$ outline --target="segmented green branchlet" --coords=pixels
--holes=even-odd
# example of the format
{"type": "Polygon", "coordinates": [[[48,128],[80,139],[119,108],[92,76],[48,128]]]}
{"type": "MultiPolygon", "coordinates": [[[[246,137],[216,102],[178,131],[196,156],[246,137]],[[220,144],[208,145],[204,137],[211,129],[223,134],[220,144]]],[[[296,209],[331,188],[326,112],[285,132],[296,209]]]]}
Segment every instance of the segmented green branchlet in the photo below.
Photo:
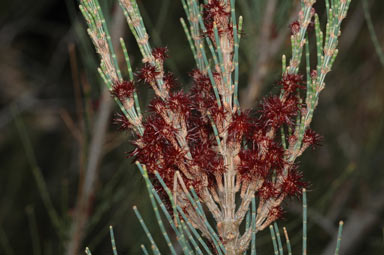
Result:
{"type": "Polygon", "coordinates": [[[311,67],[310,60],[309,43],[308,36],[306,36],[305,45],[305,49],[306,71],[306,75],[307,93],[307,97],[309,92],[311,82],[310,69],[311,67]]]}
{"type": "Polygon", "coordinates": [[[140,246],[142,251],[144,255],[149,255],[148,251],[144,245],[143,244],[140,246]]]}
{"type": "Polygon", "coordinates": [[[129,57],[125,43],[123,39],[124,38],[120,38],[120,43],[122,48],[126,63],[127,67],[128,74],[129,76],[129,80],[132,81],[134,80],[133,72],[132,69],[129,57]]]}
{"type": "MultiPolygon", "coordinates": [[[[209,230],[209,237],[218,253],[222,255],[226,254],[225,253],[224,248],[220,241],[219,242],[217,237],[216,239],[215,236],[211,233],[213,232],[209,230]]],[[[186,220],[188,220],[187,216],[185,214],[180,206],[177,206],[177,208],[181,216],[186,220]]],[[[204,223],[208,224],[210,223],[206,222],[204,223]]],[[[211,230],[213,230],[212,227],[211,230]]]]}
{"type": "Polygon", "coordinates": [[[114,255],[118,255],[117,248],[116,249],[116,244],[114,235],[113,228],[111,225],[109,228],[111,243],[113,254],[114,255]]]}
{"type": "Polygon", "coordinates": [[[322,63],[323,59],[323,33],[320,28],[320,24],[318,15],[316,13],[315,16],[315,33],[316,39],[317,57],[317,66],[316,70],[320,70],[320,64],[322,63]]]}
{"type": "Polygon", "coordinates": [[[251,255],[256,255],[256,201],[255,197],[253,197],[252,202],[252,217],[251,226],[252,230],[251,243],[251,255]]]}
{"type": "MultiPolygon", "coordinates": [[[[292,55],[287,68],[286,63],[286,58],[283,54],[282,61],[282,65],[283,75],[288,74],[297,74],[300,65],[302,53],[303,48],[306,43],[304,39],[306,35],[308,26],[310,22],[312,15],[311,10],[312,12],[312,7],[315,2],[314,0],[310,0],[308,1],[302,2],[302,7],[300,13],[302,13],[302,17],[299,19],[300,23],[300,29],[297,34],[291,36],[292,55]]],[[[283,146],[288,149],[286,142],[286,138],[284,129],[281,129],[281,135],[283,146]]],[[[283,88],[279,98],[282,98],[284,93],[283,88]]],[[[301,121],[299,113],[297,117],[297,122],[301,121]]],[[[283,174],[287,174],[287,170],[285,169],[283,174]]],[[[290,137],[291,133],[289,129],[288,134],[290,137]]]]}
{"type": "Polygon", "coordinates": [[[108,46],[110,55],[112,59],[115,71],[120,81],[122,80],[122,77],[112,43],[111,37],[103,14],[101,10],[99,2],[94,0],[82,0],[81,3],[85,6],[84,10],[89,14],[87,17],[94,21],[89,22],[89,29],[95,31],[99,31],[97,34],[100,39],[105,40],[108,46]]]}
{"type": "Polygon", "coordinates": [[[92,255],[92,254],[89,248],[87,247],[86,246],[85,251],[86,255],[92,255]]]}
{"type": "Polygon", "coordinates": [[[227,105],[231,105],[231,103],[230,101],[232,97],[232,94],[230,98],[225,95],[225,90],[227,90],[231,91],[231,83],[228,83],[226,72],[224,65],[223,53],[221,47],[221,42],[218,31],[216,23],[214,23],[213,27],[214,35],[216,43],[216,52],[219,58],[219,63],[215,64],[220,67],[221,73],[221,77],[223,81],[223,85],[224,85],[222,89],[223,96],[223,100],[226,100],[227,105]],[[229,88],[225,88],[225,86],[228,86],[229,84],[229,88]]]}
{"type": "MultiPolygon", "coordinates": [[[[214,61],[215,66],[221,68],[221,76],[223,80],[226,79],[224,73],[224,68],[222,59],[222,53],[220,47],[220,41],[218,35],[217,26],[214,33],[215,34],[216,46],[216,51],[213,49],[215,48],[213,43],[209,37],[207,36],[206,35],[205,40],[210,50],[211,55],[214,61]],[[220,58],[220,53],[221,55],[221,61],[220,58]]],[[[190,6],[196,14],[197,15],[198,23],[203,33],[203,34],[207,34],[207,30],[204,24],[204,22],[197,5],[196,1],[191,0],[190,6]]],[[[211,67],[210,66],[209,61],[204,60],[204,54],[206,58],[206,55],[203,44],[201,42],[202,47],[200,47],[203,55],[203,59],[205,67],[205,71],[207,71],[209,76],[212,75],[211,67]]],[[[215,90],[219,89],[218,88],[216,83],[213,87],[214,91],[215,90]]],[[[223,91],[217,91],[224,95],[226,93],[223,91]]],[[[221,106],[221,102],[222,101],[218,102],[219,107],[221,106]]],[[[229,99],[222,98],[224,99],[229,103],[229,99]]],[[[227,84],[226,80],[225,82],[224,80],[224,84],[227,84]]]]}
{"type": "Polygon", "coordinates": [[[307,254],[307,202],[306,189],[303,189],[303,193],[302,195],[303,203],[302,201],[303,207],[303,223],[302,229],[303,227],[302,242],[302,254],[305,255],[307,254]]]}
{"type": "MultiPolygon", "coordinates": [[[[183,233],[183,227],[181,222],[178,216],[177,212],[176,212],[175,217],[175,221],[173,221],[171,216],[165,206],[149,179],[148,175],[145,168],[141,164],[137,162],[136,164],[139,166],[140,171],[142,174],[147,186],[148,191],[151,192],[156,199],[157,203],[159,204],[170,225],[174,231],[177,237],[177,239],[181,247],[186,254],[190,253],[189,252],[189,249],[187,243],[187,241],[183,233]]],[[[160,177],[157,172],[155,173],[158,179],[161,180],[162,186],[164,182],[160,177]]],[[[172,207],[176,210],[176,206],[174,204],[172,199],[171,201],[172,207]]],[[[169,240],[168,235],[165,233],[163,233],[164,237],[169,240]]],[[[162,221],[162,220],[159,216],[158,221],[162,221]]],[[[160,226],[164,223],[158,222],[160,226]]],[[[169,246],[173,244],[169,243],[168,246],[169,246]]]]}
{"type": "Polygon", "coordinates": [[[190,187],[190,190],[193,196],[193,198],[189,193],[189,192],[186,194],[188,198],[197,212],[203,220],[211,236],[212,241],[217,244],[219,248],[218,250],[221,255],[220,247],[222,251],[225,255],[225,250],[224,246],[220,240],[220,239],[216,232],[209,223],[202,206],[196,193],[193,188],[194,187],[190,187]]]}
{"type": "MultiPolygon", "coordinates": [[[[121,7],[122,7],[128,23],[138,45],[142,47],[141,52],[143,56],[143,62],[149,62],[152,66],[156,66],[156,67],[161,73],[163,72],[162,68],[156,62],[152,54],[152,47],[150,46],[149,39],[144,23],[137,4],[136,0],[119,0],[121,7]]],[[[164,99],[164,96],[166,96],[163,86],[164,84],[162,77],[156,76],[156,82],[157,86],[161,93],[157,95],[164,99]]]]}
{"type": "MultiPolygon", "coordinates": [[[[246,215],[245,228],[245,232],[246,232],[250,229],[251,225],[251,210],[248,210],[248,211],[246,215]]],[[[246,255],[247,253],[247,251],[245,251],[244,250],[243,255],[246,255]]]]}
{"type": "Polygon", "coordinates": [[[301,61],[302,49],[304,45],[304,40],[307,30],[309,24],[312,17],[312,7],[315,2],[315,0],[308,0],[303,2],[302,3],[302,12],[303,16],[302,19],[299,19],[300,23],[300,28],[299,32],[295,35],[292,35],[291,39],[292,45],[292,56],[290,62],[290,63],[287,69],[287,73],[291,74],[296,73],[298,72],[298,68],[300,64],[301,61]]]}
{"type": "MultiPolygon", "coordinates": [[[[208,48],[210,51],[213,61],[214,65],[214,68],[215,70],[217,66],[218,68],[222,62],[222,60],[218,60],[217,53],[214,48],[212,43],[208,37],[206,37],[206,41],[210,42],[206,44],[208,44],[208,48]]],[[[222,73],[219,72],[219,73],[222,79],[222,73]]]]}
{"type": "Polygon", "coordinates": [[[285,227],[283,227],[283,230],[286,242],[287,252],[288,250],[288,255],[292,255],[292,250],[289,237],[288,234],[288,233],[285,227]]]}
{"type": "Polygon", "coordinates": [[[200,48],[201,49],[202,49],[203,60],[206,68],[207,73],[213,88],[217,103],[220,108],[221,106],[221,101],[218,90],[216,83],[214,79],[213,74],[211,70],[210,65],[209,65],[207,57],[204,50],[203,51],[203,46],[201,43],[200,48]]]}
{"type": "Polygon", "coordinates": [[[337,255],[339,255],[340,246],[341,244],[341,240],[343,228],[344,223],[345,222],[341,221],[340,220],[339,225],[337,239],[336,247],[335,252],[334,254],[337,255]]]}
{"type": "MultiPolygon", "coordinates": [[[[317,65],[317,76],[311,83],[312,87],[311,88],[312,92],[306,97],[307,110],[306,114],[302,116],[302,119],[297,131],[298,137],[297,141],[294,147],[295,152],[299,150],[301,146],[305,131],[312,119],[314,110],[318,102],[320,92],[324,87],[324,80],[326,75],[331,69],[338,52],[336,48],[338,41],[338,37],[340,33],[340,26],[347,12],[351,0],[336,0],[332,2],[328,17],[326,37],[324,47],[320,46],[322,43],[322,36],[319,30],[319,24],[315,16],[315,25],[317,41],[321,42],[316,44],[318,45],[317,52],[321,54],[321,63],[317,65]],[[319,52],[323,49],[323,53],[319,52]]],[[[294,159],[295,155],[292,155],[290,160],[294,159]]]]}
{"type": "Polygon", "coordinates": [[[221,139],[220,139],[218,130],[216,125],[211,115],[209,114],[208,113],[208,117],[210,121],[212,129],[214,133],[215,138],[220,152],[224,151],[223,150],[221,143],[221,139]]]}
{"type": "Polygon", "coordinates": [[[276,237],[274,229],[272,225],[269,226],[272,242],[273,243],[274,255],[278,255],[279,253],[277,244],[276,239],[276,237]]]}
{"type": "MultiPolygon", "coordinates": [[[[133,129],[134,129],[136,133],[142,135],[144,131],[141,120],[136,113],[135,109],[133,107],[125,108],[120,99],[115,96],[113,96],[114,99],[121,111],[133,125],[133,129]]],[[[99,75],[101,76],[104,82],[107,86],[110,92],[112,90],[113,86],[112,81],[107,79],[104,73],[101,68],[98,68],[99,75]]]]}
{"type": "MultiPolygon", "coordinates": [[[[120,43],[122,48],[126,63],[130,82],[133,82],[134,78],[132,68],[131,66],[129,57],[125,43],[123,39],[124,38],[120,38],[120,43]]],[[[140,105],[138,98],[138,96],[136,90],[133,93],[134,102],[136,111],[137,113],[137,117],[140,119],[142,119],[142,115],[140,105]]],[[[142,127],[138,127],[139,130],[141,135],[143,134],[143,129],[142,127]]]]}
{"type": "MultiPolygon", "coordinates": [[[[188,225],[183,222],[182,226],[184,231],[186,234],[186,235],[190,241],[192,245],[192,246],[196,252],[197,254],[201,254],[201,255],[203,254],[200,248],[196,242],[194,238],[189,230],[187,226],[188,225]]],[[[190,252],[193,254],[195,253],[190,252]]]]}
{"type": "MultiPolygon", "coordinates": [[[[283,147],[286,150],[287,149],[287,145],[285,131],[283,125],[280,129],[281,135],[281,139],[283,147]]],[[[283,76],[286,72],[286,56],[284,55],[282,55],[282,74],[283,76]]]]}
{"type": "MultiPolygon", "coordinates": [[[[141,45],[141,52],[144,58],[148,60],[154,57],[152,55],[152,50],[150,45],[148,42],[148,35],[145,27],[135,0],[119,0],[121,6],[128,23],[130,26],[131,31],[135,38],[140,48],[141,45]]],[[[150,61],[153,62],[155,61],[150,61]]]]}
{"type": "Polygon", "coordinates": [[[165,228],[158,209],[156,202],[153,195],[153,188],[151,183],[148,177],[147,171],[146,170],[144,165],[144,167],[139,163],[137,161],[137,165],[139,169],[145,180],[151,203],[159,226],[163,236],[164,237],[169,248],[172,254],[176,255],[176,252],[165,228]]]}
{"type": "MultiPolygon", "coordinates": [[[[119,66],[117,64],[117,60],[113,48],[110,36],[101,10],[98,1],[89,0],[85,1],[81,1],[80,9],[88,23],[89,34],[95,34],[99,40],[104,41],[104,44],[108,45],[109,58],[113,59],[112,63],[114,72],[117,74],[119,80],[122,81],[122,78],[119,66]]],[[[133,126],[136,133],[142,135],[144,129],[141,122],[140,113],[139,108],[129,107],[125,108],[123,103],[117,97],[113,97],[122,112],[127,118],[133,126]]],[[[103,54],[102,57],[100,67],[98,71],[104,82],[107,86],[110,91],[112,90],[115,81],[110,72],[109,68],[106,67],[106,63],[107,59],[103,59],[103,54]]],[[[127,62],[128,70],[130,67],[129,61],[127,62]]],[[[98,43],[94,41],[96,47],[98,43]]]]}
{"type": "Polygon", "coordinates": [[[180,21],[182,25],[184,32],[186,36],[191,50],[197,66],[199,66],[199,60],[197,55],[195,46],[193,41],[192,40],[190,32],[188,28],[185,23],[185,20],[182,18],[180,18],[180,21]]]}
{"type": "MultiPolygon", "coordinates": [[[[186,223],[189,228],[192,232],[196,238],[200,243],[208,254],[212,254],[212,253],[206,244],[201,236],[191,224],[188,219],[184,212],[183,211],[178,205],[177,208],[180,214],[184,220],[183,223],[184,224],[186,223]]],[[[215,248],[218,250],[220,250],[220,247],[214,241],[215,248]]],[[[221,252],[220,254],[222,254],[221,252]]]]}
{"type": "Polygon", "coordinates": [[[279,250],[279,255],[283,255],[283,249],[280,233],[278,225],[275,221],[273,225],[276,236],[277,241],[279,250]]]}
{"type": "MultiPolygon", "coordinates": [[[[202,59],[202,66],[198,68],[207,73],[210,79],[215,95],[218,106],[221,107],[221,101],[217,85],[214,79],[213,75],[204,47],[203,43],[200,38],[199,40],[200,34],[199,24],[204,35],[207,32],[198,7],[196,1],[192,0],[189,0],[186,2],[182,0],[182,3],[189,22],[191,26],[192,36],[195,43],[195,47],[197,51],[197,55],[198,59],[202,59]]],[[[206,42],[207,44],[215,64],[215,65],[219,66],[219,62],[212,43],[209,38],[206,37],[206,42]]]]}
{"type": "Polygon", "coordinates": [[[155,255],[160,255],[160,252],[157,245],[156,244],[142,217],[136,206],[134,206],[133,209],[141,225],[145,232],[147,237],[149,240],[151,244],[152,251],[153,251],[155,255]]]}
{"type": "Polygon", "coordinates": [[[234,46],[233,63],[235,68],[234,73],[234,94],[233,92],[234,100],[234,105],[239,108],[238,95],[238,89],[239,69],[239,65],[238,61],[239,51],[238,53],[239,45],[239,41],[240,33],[237,32],[238,28],[237,27],[237,22],[235,10],[235,0],[231,0],[231,17],[233,33],[234,42],[234,46]]]}
{"type": "MultiPolygon", "coordinates": [[[[167,194],[169,199],[170,199],[174,214],[179,226],[181,226],[181,225],[177,208],[171,192],[162,179],[158,172],[155,172],[155,174],[160,183],[167,194]]],[[[185,221],[195,237],[207,252],[210,254],[210,250],[201,236],[196,230],[189,222],[190,221],[185,221]]]]}
{"type": "Polygon", "coordinates": [[[185,11],[190,27],[191,35],[194,43],[194,47],[196,51],[197,66],[199,70],[204,71],[204,63],[202,59],[202,55],[201,53],[202,49],[200,48],[200,44],[202,44],[202,39],[200,38],[199,25],[197,17],[197,12],[191,7],[192,5],[191,0],[187,0],[189,1],[187,2],[184,0],[180,0],[182,1],[182,5],[185,11]]]}

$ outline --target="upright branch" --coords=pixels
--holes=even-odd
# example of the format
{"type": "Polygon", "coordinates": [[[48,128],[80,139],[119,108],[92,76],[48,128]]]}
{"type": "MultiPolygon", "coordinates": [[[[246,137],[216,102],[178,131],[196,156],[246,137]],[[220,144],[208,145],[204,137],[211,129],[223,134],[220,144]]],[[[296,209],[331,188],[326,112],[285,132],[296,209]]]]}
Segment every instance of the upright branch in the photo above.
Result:
{"type": "Polygon", "coordinates": [[[180,245],[185,249],[189,246],[200,249],[188,229],[192,231],[208,254],[243,254],[254,241],[256,233],[264,229],[282,215],[281,204],[287,196],[299,196],[305,183],[295,161],[309,145],[318,145],[320,136],[309,128],[326,75],[330,70],[337,54],[336,48],[341,24],[347,12],[350,0],[326,0],[327,23],[325,41],[321,31],[318,17],[313,7],[315,0],[302,0],[297,20],[291,24],[292,54],[287,67],[284,55],[282,77],[278,84],[281,94],[265,97],[254,112],[240,109],[238,98],[239,76],[238,52],[243,18],[237,16],[235,10],[235,0],[181,0],[188,21],[180,19],[197,66],[190,74],[194,85],[188,93],[177,89],[174,75],[164,69],[167,56],[167,48],[152,48],[136,0],[119,0],[127,21],[142,54],[142,63],[134,77],[125,45],[122,39],[122,47],[128,67],[129,79],[123,79],[110,43],[107,27],[102,16],[97,0],[82,0],[80,8],[88,24],[88,31],[101,58],[100,73],[120,107],[122,114],[117,120],[124,129],[132,129],[135,134],[134,142],[135,148],[130,154],[136,161],[147,182],[148,190],[162,207],[177,235],[180,245]],[[150,102],[148,116],[143,120],[135,88],[141,83],[146,84],[155,91],[155,98],[150,102]],[[315,27],[317,51],[317,65],[313,71],[309,62],[308,28],[313,22],[315,27]],[[304,51],[306,76],[299,74],[304,51]],[[212,216],[217,226],[211,226],[209,220],[212,216]],[[246,214],[251,211],[253,215],[245,222],[246,214]],[[242,224],[246,224],[245,231],[240,231],[242,224]],[[206,216],[205,206],[210,214],[206,216]]]}

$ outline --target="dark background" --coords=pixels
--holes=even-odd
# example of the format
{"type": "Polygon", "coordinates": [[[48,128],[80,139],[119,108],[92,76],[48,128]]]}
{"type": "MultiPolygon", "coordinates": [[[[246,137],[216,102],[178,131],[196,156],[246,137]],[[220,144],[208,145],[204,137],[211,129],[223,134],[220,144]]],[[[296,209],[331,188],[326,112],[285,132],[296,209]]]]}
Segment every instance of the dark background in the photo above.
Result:
{"type": "MultiPolygon", "coordinates": [[[[70,227],[77,198],[84,182],[84,172],[90,157],[89,153],[99,112],[106,101],[101,97],[103,85],[96,71],[98,59],[85,31],[86,27],[75,1],[41,0],[1,0],[0,6],[0,254],[63,254],[70,239],[70,227]]],[[[338,220],[345,220],[345,229],[342,244],[342,254],[382,254],[384,249],[384,125],[384,61],[380,62],[380,49],[374,47],[374,37],[368,31],[362,0],[352,0],[350,11],[343,25],[339,47],[340,51],[332,71],[326,78],[326,88],[321,96],[312,127],[324,137],[323,145],[315,150],[307,150],[300,159],[301,170],[311,184],[308,192],[309,206],[309,254],[325,254],[329,246],[333,248],[338,220]]],[[[108,121],[94,189],[89,201],[90,205],[84,237],[78,254],[82,254],[83,247],[89,246],[94,254],[112,254],[107,226],[114,225],[119,254],[139,254],[139,246],[147,240],[133,213],[132,206],[137,205],[153,232],[158,232],[142,178],[137,170],[125,153],[130,150],[130,133],[120,133],[110,117],[108,121]]],[[[268,67],[268,75],[263,77],[254,107],[263,94],[273,93],[275,81],[279,79],[281,54],[289,54],[289,18],[296,1],[279,1],[275,13],[268,38],[260,36],[266,0],[238,0],[238,12],[244,15],[244,34],[241,45],[240,72],[241,90],[245,91],[253,72],[257,72],[261,46],[276,39],[283,32],[286,38],[264,64],[268,67]]],[[[139,0],[145,22],[151,35],[151,43],[156,46],[168,46],[171,55],[165,66],[176,74],[181,86],[188,88],[190,81],[187,73],[193,69],[194,62],[178,18],[184,16],[181,2],[173,0],[139,0]]],[[[287,226],[295,251],[300,253],[301,227],[301,201],[293,199],[285,203],[286,215],[279,222],[280,227],[287,226]]],[[[366,0],[379,44],[384,48],[384,2],[379,0],[366,0]]],[[[133,66],[137,67],[139,60],[138,49],[126,25],[120,25],[118,34],[126,39],[133,66]]],[[[109,22],[120,15],[115,1],[100,1],[109,22]]],[[[258,237],[258,254],[271,254],[272,242],[267,233],[258,237]]],[[[144,106],[153,93],[143,88],[139,88],[141,101],[144,106]]],[[[315,6],[323,22],[323,0],[315,6]]],[[[113,104],[113,112],[119,111],[113,104]]]]}

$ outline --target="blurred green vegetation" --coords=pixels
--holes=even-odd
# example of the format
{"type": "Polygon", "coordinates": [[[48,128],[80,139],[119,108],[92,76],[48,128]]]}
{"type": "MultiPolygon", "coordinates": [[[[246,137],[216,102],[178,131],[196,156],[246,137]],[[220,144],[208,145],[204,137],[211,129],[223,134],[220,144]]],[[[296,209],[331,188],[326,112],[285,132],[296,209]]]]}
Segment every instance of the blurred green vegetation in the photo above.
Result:
{"type": "MultiPolygon", "coordinates": [[[[64,254],[77,197],[82,184],[95,122],[99,108],[102,83],[96,71],[98,60],[87,34],[76,1],[42,0],[31,1],[3,0],[0,4],[0,163],[0,254],[64,254]]],[[[312,127],[324,137],[323,145],[313,151],[308,150],[300,160],[301,169],[309,183],[309,254],[322,254],[336,237],[337,222],[342,219],[346,223],[342,246],[348,247],[343,254],[381,254],[384,249],[383,233],[384,223],[384,71],[367,26],[361,0],[353,0],[349,14],[343,25],[339,54],[333,69],[326,79],[326,88],[321,96],[312,127]]],[[[146,237],[133,213],[132,206],[137,205],[153,232],[158,230],[141,175],[125,153],[130,150],[130,134],[119,132],[110,120],[108,124],[95,190],[91,198],[85,237],[80,247],[89,246],[94,254],[111,254],[108,227],[113,224],[119,254],[139,254],[140,243],[147,243],[146,237]]],[[[289,20],[298,1],[279,0],[267,38],[261,37],[266,0],[238,0],[238,12],[244,16],[244,35],[241,42],[240,89],[244,91],[251,84],[250,77],[265,64],[269,73],[259,81],[260,90],[252,102],[254,107],[263,94],[272,93],[281,71],[281,54],[289,54],[289,20]],[[274,45],[281,34],[283,39],[263,63],[259,61],[263,44],[274,45]]],[[[170,0],[141,0],[139,4],[154,46],[168,46],[170,57],[165,66],[175,73],[182,87],[188,88],[190,84],[188,74],[194,67],[193,58],[179,21],[184,16],[180,1],[170,0]]],[[[301,229],[301,202],[293,199],[286,202],[287,215],[278,222],[280,226],[287,226],[294,249],[300,251],[301,229]]],[[[384,47],[384,2],[379,0],[366,0],[379,46],[384,47]]],[[[133,66],[139,66],[138,48],[125,25],[122,32],[126,39],[133,66]]],[[[273,245],[266,230],[258,239],[258,254],[270,254],[273,245]]],[[[115,1],[101,1],[110,24],[118,9],[115,1]]],[[[140,87],[139,93],[144,106],[152,96],[152,92],[140,87]]],[[[322,18],[323,4],[320,0],[316,7],[322,18]]]]}

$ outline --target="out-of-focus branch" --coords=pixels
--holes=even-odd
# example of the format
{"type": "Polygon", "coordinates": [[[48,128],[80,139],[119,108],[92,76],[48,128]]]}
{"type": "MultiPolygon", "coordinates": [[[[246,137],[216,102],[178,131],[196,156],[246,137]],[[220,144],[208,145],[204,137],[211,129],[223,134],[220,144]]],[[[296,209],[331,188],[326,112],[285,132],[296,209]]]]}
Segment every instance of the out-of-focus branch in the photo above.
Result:
{"type": "Polygon", "coordinates": [[[248,108],[252,105],[260,90],[260,85],[261,79],[265,77],[268,72],[268,66],[267,68],[269,53],[269,48],[271,41],[271,28],[273,24],[273,19],[276,7],[277,0],[269,0],[267,4],[264,17],[261,28],[261,31],[259,39],[259,54],[258,59],[254,68],[251,73],[251,74],[248,86],[244,91],[242,101],[244,107],[248,108]]]}
{"type": "MultiPolygon", "coordinates": [[[[103,154],[103,147],[112,108],[112,100],[109,92],[107,88],[103,86],[99,110],[97,114],[90,144],[89,155],[85,174],[83,182],[80,188],[74,216],[70,232],[70,239],[67,245],[66,255],[73,255],[78,254],[81,244],[85,234],[86,225],[89,217],[89,213],[92,203],[92,198],[95,190],[99,167],[103,154]]],[[[118,45],[119,39],[118,39],[124,29],[124,16],[120,8],[115,8],[115,12],[113,16],[112,27],[111,33],[115,47],[118,45]]]]}
{"type": "Polygon", "coordinates": [[[258,58],[251,72],[247,87],[243,91],[241,100],[243,108],[251,108],[255,103],[255,101],[260,94],[267,74],[269,73],[270,63],[273,58],[279,51],[289,32],[288,25],[295,19],[300,8],[300,5],[296,3],[290,16],[287,20],[287,24],[281,30],[276,38],[271,38],[271,34],[273,23],[274,14],[276,9],[277,0],[270,0],[267,4],[264,18],[262,24],[262,28],[260,36],[258,38],[259,42],[257,43],[258,47],[258,58]]]}
{"type": "Polygon", "coordinates": [[[368,31],[369,31],[372,42],[373,43],[377,54],[382,65],[384,66],[384,53],[382,48],[377,37],[372,21],[371,16],[369,11],[369,7],[370,7],[367,1],[368,0],[363,0],[362,2],[363,6],[364,14],[367,26],[368,26],[368,31]]]}
{"type": "MultiPolygon", "coordinates": [[[[380,220],[380,214],[384,209],[384,192],[382,191],[374,194],[370,194],[364,201],[360,208],[352,211],[347,218],[345,222],[342,239],[342,244],[340,248],[339,254],[353,254],[356,248],[364,241],[364,237],[367,232],[380,220]]],[[[332,240],[325,249],[322,254],[326,255],[330,254],[334,254],[334,250],[336,246],[337,236],[336,231],[332,240]]]]}

